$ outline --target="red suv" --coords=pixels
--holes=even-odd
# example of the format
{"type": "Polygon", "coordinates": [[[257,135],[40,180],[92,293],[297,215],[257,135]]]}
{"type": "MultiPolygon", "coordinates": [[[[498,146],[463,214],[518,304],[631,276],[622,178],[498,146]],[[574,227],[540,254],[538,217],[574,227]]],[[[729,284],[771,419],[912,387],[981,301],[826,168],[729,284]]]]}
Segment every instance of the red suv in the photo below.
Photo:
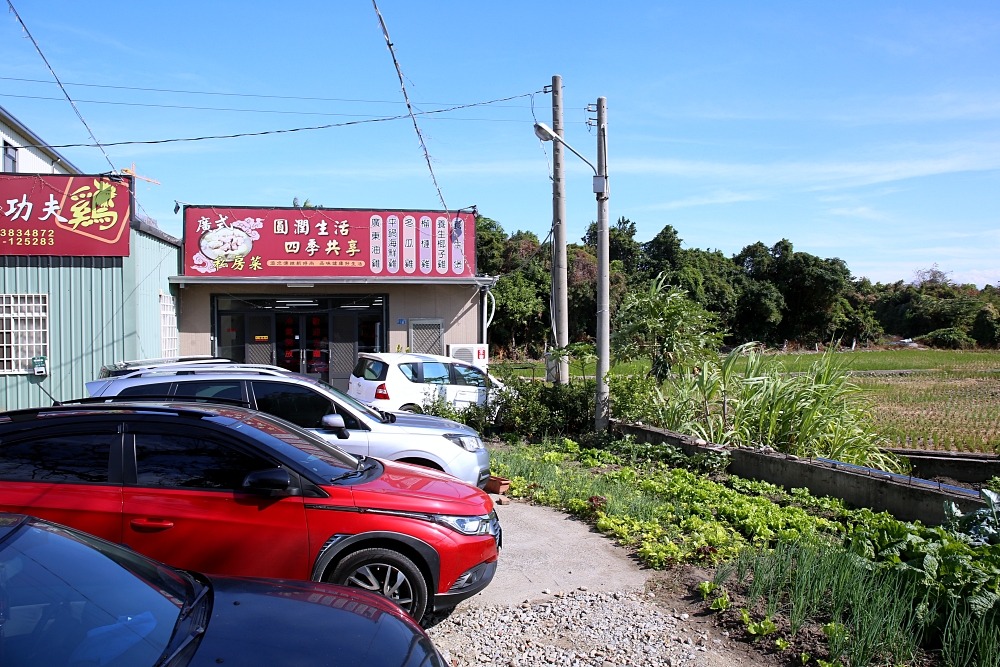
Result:
{"type": "Polygon", "coordinates": [[[502,533],[489,495],[446,474],[419,467],[350,455],[309,432],[270,415],[238,407],[213,404],[135,402],[128,403],[73,405],[0,413],[0,510],[31,514],[88,532],[178,568],[217,574],[322,581],[358,587],[385,595],[419,621],[426,610],[448,608],[485,588],[494,575],[502,533]]]}

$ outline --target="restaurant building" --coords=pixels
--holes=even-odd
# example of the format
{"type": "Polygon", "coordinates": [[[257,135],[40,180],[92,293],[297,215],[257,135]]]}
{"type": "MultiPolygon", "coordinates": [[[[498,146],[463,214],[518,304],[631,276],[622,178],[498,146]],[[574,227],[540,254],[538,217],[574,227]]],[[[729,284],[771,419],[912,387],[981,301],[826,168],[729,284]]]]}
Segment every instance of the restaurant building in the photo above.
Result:
{"type": "Polygon", "coordinates": [[[3,161],[0,176],[0,410],[51,405],[52,399],[67,400],[86,396],[84,383],[97,378],[102,366],[123,360],[177,355],[176,301],[168,278],[180,271],[180,241],[134,216],[133,182],[128,176],[85,175],[0,106],[0,137],[3,161]]]}
{"type": "Polygon", "coordinates": [[[475,215],[438,211],[332,209],[326,208],[261,208],[189,205],[184,208],[184,258],[182,272],[168,280],[180,290],[179,333],[181,355],[209,354],[247,363],[272,364],[327,380],[343,390],[360,352],[418,352],[447,355],[450,346],[485,343],[487,293],[495,279],[476,275],[475,215]]]}

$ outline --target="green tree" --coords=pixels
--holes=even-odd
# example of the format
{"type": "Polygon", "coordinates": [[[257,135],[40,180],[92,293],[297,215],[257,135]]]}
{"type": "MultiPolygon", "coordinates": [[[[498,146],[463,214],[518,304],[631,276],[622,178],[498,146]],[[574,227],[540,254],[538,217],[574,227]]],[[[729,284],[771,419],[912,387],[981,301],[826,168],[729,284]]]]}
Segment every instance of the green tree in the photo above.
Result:
{"type": "MultiPolygon", "coordinates": [[[[617,222],[609,226],[609,261],[621,261],[625,275],[632,275],[637,269],[642,253],[642,245],[633,238],[637,232],[635,223],[624,217],[620,217],[617,222]]],[[[590,252],[596,256],[597,238],[597,229],[596,222],[591,222],[583,239],[590,252]]]]}
{"type": "Polygon", "coordinates": [[[481,216],[477,216],[476,224],[477,273],[484,275],[499,275],[504,268],[507,240],[507,236],[500,224],[494,220],[481,216]]]}
{"type": "Polygon", "coordinates": [[[652,359],[651,374],[660,382],[665,380],[674,366],[693,366],[715,354],[722,341],[722,335],[717,328],[717,317],[689,298],[684,290],[668,284],[664,273],[649,281],[648,290],[632,290],[626,294],[615,317],[611,337],[612,350],[617,360],[628,361],[644,358],[652,359]]]}

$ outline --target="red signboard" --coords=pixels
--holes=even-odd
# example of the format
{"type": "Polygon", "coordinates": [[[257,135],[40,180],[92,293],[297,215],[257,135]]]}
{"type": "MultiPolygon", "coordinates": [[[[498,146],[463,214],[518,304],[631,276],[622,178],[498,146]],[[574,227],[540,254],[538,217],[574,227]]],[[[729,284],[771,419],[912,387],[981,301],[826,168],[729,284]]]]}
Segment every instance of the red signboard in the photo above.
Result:
{"type": "Polygon", "coordinates": [[[229,278],[244,276],[375,277],[419,279],[474,276],[476,259],[474,217],[471,213],[450,213],[430,211],[276,208],[211,207],[187,206],[184,215],[185,274],[229,278]]]}
{"type": "Polygon", "coordinates": [[[127,256],[129,252],[129,230],[132,207],[132,182],[130,177],[0,174],[0,254],[14,255],[97,256],[127,256]]]}

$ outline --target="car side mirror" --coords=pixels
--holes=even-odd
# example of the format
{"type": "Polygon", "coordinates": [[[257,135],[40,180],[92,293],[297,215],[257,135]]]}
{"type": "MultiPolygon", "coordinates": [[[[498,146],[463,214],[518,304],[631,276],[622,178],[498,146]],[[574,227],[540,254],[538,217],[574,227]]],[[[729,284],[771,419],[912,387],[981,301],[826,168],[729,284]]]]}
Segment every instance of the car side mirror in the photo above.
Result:
{"type": "Polygon", "coordinates": [[[324,429],[334,431],[339,439],[349,439],[349,433],[346,428],[345,422],[343,416],[339,414],[329,414],[324,416],[323,415],[321,422],[324,429]]]}
{"type": "Polygon", "coordinates": [[[292,482],[290,474],[284,468],[274,468],[250,472],[245,478],[242,485],[244,491],[254,493],[261,493],[273,495],[281,495],[289,493],[292,482]]]}

